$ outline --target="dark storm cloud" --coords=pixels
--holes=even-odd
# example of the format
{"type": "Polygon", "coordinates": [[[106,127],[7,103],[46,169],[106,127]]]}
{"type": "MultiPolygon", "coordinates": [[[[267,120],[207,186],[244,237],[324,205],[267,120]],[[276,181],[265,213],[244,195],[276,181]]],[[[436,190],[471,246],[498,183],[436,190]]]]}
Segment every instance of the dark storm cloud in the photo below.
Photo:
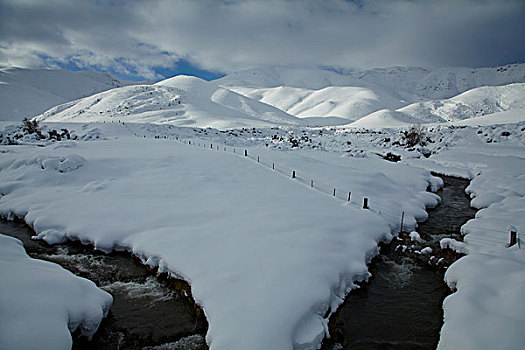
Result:
{"type": "Polygon", "coordinates": [[[438,66],[454,65],[481,66],[523,61],[525,57],[525,40],[521,39],[525,31],[525,2],[521,0],[444,0],[440,1],[396,0],[345,1],[341,0],[315,1],[256,0],[236,1],[112,1],[30,0],[12,1],[0,0],[0,64],[30,67],[73,62],[80,67],[109,68],[150,78],[154,77],[153,67],[172,67],[178,60],[184,59],[208,70],[228,71],[262,65],[330,66],[346,69],[401,65],[438,66]]]}

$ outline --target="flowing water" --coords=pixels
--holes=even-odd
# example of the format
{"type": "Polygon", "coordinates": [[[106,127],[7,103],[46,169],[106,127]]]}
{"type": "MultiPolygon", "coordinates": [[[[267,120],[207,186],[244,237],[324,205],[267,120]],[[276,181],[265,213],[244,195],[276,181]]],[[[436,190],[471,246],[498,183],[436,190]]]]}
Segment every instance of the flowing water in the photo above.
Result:
{"type": "Polygon", "coordinates": [[[72,242],[65,244],[49,246],[45,242],[32,240],[33,231],[23,223],[0,220],[0,233],[18,238],[23,242],[28,255],[34,258],[55,262],[77,275],[91,280],[103,289],[113,295],[114,301],[110,312],[91,341],[74,333],[73,349],[83,350],[88,349],[185,349],[194,350],[207,349],[204,338],[207,328],[207,323],[201,309],[188,297],[190,287],[182,281],[168,279],[163,276],[157,277],[129,253],[117,252],[109,254],[93,251],[92,247],[72,242]]]}
{"type": "Polygon", "coordinates": [[[449,237],[461,240],[459,229],[468,220],[474,217],[475,211],[468,206],[470,201],[464,191],[469,181],[455,178],[441,176],[444,180],[444,187],[438,194],[442,200],[440,205],[428,211],[429,219],[418,226],[417,231],[422,238],[421,242],[412,241],[409,235],[405,233],[391,243],[381,247],[381,254],[371,263],[370,270],[373,277],[359,288],[351,292],[337,311],[330,319],[330,331],[332,338],[325,340],[322,349],[435,349],[439,339],[439,333],[443,323],[443,314],[442,305],[444,298],[451,293],[443,280],[445,269],[458,257],[454,252],[439,249],[440,238],[449,237]],[[429,254],[420,253],[425,246],[433,249],[429,254]]]}
{"type": "MultiPolygon", "coordinates": [[[[445,236],[460,239],[459,228],[474,215],[464,191],[469,181],[444,176],[445,188],[438,193],[442,199],[442,203],[434,209],[429,210],[429,219],[420,225],[417,230],[424,242],[413,242],[407,234],[402,234],[390,244],[382,246],[381,253],[369,266],[373,277],[360,288],[351,292],[344,303],[330,319],[331,339],[325,341],[322,349],[432,349],[436,347],[443,318],[442,301],[450,292],[443,280],[443,273],[447,266],[457,258],[453,253],[439,250],[439,240],[445,236]],[[422,247],[431,247],[434,251],[430,254],[420,254],[422,247]]],[[[34,233],[24,223],[0,221],[0,233],[13,236],[23,241],[26,250],[31,257],[55,262],[76,274],[89,279],[113,295],[114,302],[109,315],[102,323],[94,338],[88,342],[85,338],[74,336],[74,349],[207,349],[204,339],[208,324],[202,312],[187,295],[189,288],[184,282],[158,278],[128,253],[115,252],[110,254],[97,253],[90,247],[75,243],[50,246],[42,242],[29,239],[34,233]]]]}

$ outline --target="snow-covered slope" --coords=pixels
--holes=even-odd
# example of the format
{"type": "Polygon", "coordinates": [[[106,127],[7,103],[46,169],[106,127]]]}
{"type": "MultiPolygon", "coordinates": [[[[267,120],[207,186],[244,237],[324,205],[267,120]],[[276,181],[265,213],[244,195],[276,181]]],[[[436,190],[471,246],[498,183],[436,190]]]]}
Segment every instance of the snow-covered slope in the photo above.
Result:
{"type": "Polygon", "coordinates": [[[418,67],[398,67],[375,69],[360,72],[345,74],[339,74],[332,71],[319,69],[277,68],[258,68],[233,73],[214,81],[219,84],[227,87],[238,86],[257,88],[270,88],[282,86],[295,87],[317,90],[330,86],[347,86],[362,87],[379,86],[402,93],[426,99],[438,99],[449,98],[476,87],[504,85],[519,82],[525,82],[525,64],[519,63],[500,67],[478,68],[442,68],[434,70],[430,70],[418,67]]]}
{"type": "MultiPolygon", "coordinates": [[[[383,110],[370,114],[351,124],[351,126],[372,128],[379,127],[388,127],[403,126],[415,124],[453,122],[474,119],[479,120],[479,118],[502,112],[513,112],[512,117],[508,122],[517,122],[525,120],[525,83],[517,83],[503,86],[488,86],[473,89],[449,99],[431,101],[415,103],[396,110],[383,110]]],[[[508,119],[501,119],[501,114],[496,118],[490,118],[494,123],[503,122],[508,119]]]]}
{"type": "Polygon", "coordinates": [[[89,122],[93,121],[104,122],[118,121],[150,123],[222,128],[286,125],[291,124],[295,125],[303,123],[302,121],[274,107],[246,97],[195,77],[185,76],[177,76],[157,83],[153,85],[140,85],[117,88],[58,106],[44,113],[39,119],[49,121],[89,122]]]}
{"type": "Polygon", "coordinates": [[[395,109],[405,105],[402,97],[391,91],[377,87],[373,88],[348,86],[330,86],[317,90],[302,88],[281,86],[273,88],[260,88],[230,87],[236,92],[269,104],[300,118],[331,117],[341,118],[339,124],[344,124],[358,119],[373,112],[384,108],[395,109]]]}
{"type": "MultiPolygon", "coordinates": [[[[472,69],[468,68],[441,68],[433,71],[416,67],[398,67],[372,70],[344,75],[325,70],[286,68],[262,68],[236,72],[219,79],[215,82],[241,94],[269,104],[300,118],[311,117],[344,118],[339,122],[343,125],[346,120],[354,121],[369,114],[384,109],[395,110],[416,102],[449,98],[474,88],[485,86],[496,86],[514,83],[525,82],[525,64],[515,64],[502,67],[472,69]]],[[[479,93],[473,95],[470,99],[480,98],[479,93]]]]}
{"type": "Polygon", "coordinates": [[[65,70],[33,70],[18,68],[5,68],[0,70],[0,120],[9,121],[21,120],[25,117],[31,117],[41,113],[50,108],[59,104],[113,88],[125,85],[106,73],[87,71],[74,72],[65,70]]]}

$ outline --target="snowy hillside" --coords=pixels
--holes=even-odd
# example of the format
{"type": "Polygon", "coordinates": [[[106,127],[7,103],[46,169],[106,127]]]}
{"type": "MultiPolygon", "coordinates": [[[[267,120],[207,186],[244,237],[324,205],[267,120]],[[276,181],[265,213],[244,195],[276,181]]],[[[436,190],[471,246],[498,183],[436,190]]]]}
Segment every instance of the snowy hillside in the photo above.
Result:
{"type": "Polygon", "coordinates": [[[18,68],[5,68],[0,70],[0,120],[9,121],[21,120],[26,117],[31,117],[41,113],[54,106],[72,100],[91,95],[95,93],[125,85],[108,74],[89,71],[74,72],[65,70],[33,70],[18,68]]]}
{"type": "Polygon", "coordinates": [[[270,88],[282,86],[296,87],[317,90],[330,86],[347,86],[362,87],[379,86],[403,92],[427,99],[436,99],[449,98],[458,94],[477,87],[491,85],[491,86],[502,85],[518,82],[525,82],[525,64],[520,63],[500,67],[480,68],[442,68],[434,70],[430,70],[418,67],[399,67],[375,69],[347,74],[340,74],[327,70],[317,69],[279,68],[259,68],[236,72],[214,81],[219,84],[227,87],[238,86],[257,88],[270,88]]]}
{"type": "Polygon", "coordinates": [[[239,93],[274,106],[300,118],[313,117],[321,117],[342,118],[339,124],[344,124],[346,120],[354,121],[369,114],[383,109],[394,110],[415,102],[450,98],[471,89],[484,86],[496,86],[514,83],[525,82],[525,64],[516,64],[502,67],[471,69],[467,68],[444,68],[432,71],[415,67],[400,67],[372,70],[344,75],[325,70],[312,70],[289,68],[254,69],[233,73],[214,82],[239,93]]]}
{"type": "Polygon", "coordinates": [[[514,64],[506,66],[482,68],[464,68],[460,67],[450,68],[442,68],[434,70],[430,70],[414,67],[400,67],[381,69],[375,69],[363,72],[351,74],[350,76],[364,82],[373,83],[394,89],[401,89],[413,93],[421,98],[430,99],[438,99],[449,98],[466,91],[477,87],[486,86],[493,86],[504,85],[517,82],[525,82],[525,64],[514,64]]]}
{"type": "Polygon", "coordinates": [[[183,76],[177,76],[151,85],[141,85],[122,87],[114,89],[58,106],[44,113],[39,119],[47,121],[88,122],[138,122],[187,126],[227,128],[254,126],[299,125],[302,121],[276,108],[241,95],[195,77],[183,76]]]}
{"type": "MultiPolygon", "coordinates": [[[[495,113],[511,111],[518,112],[510,122],[517,122],[525,120],[525,83],[517,83],[504,86],[491,86],[476,88],[449,99],[415,103],[394,111],[385,109],[368,115],[353,123],[349,126],[374,128],[375,127],[392,127],[413,124],[452,122],[488,116],[495,113]]],[[[499,123],[496,118],[493,123],[499,123]]]]}
{"type": "Polygon", "coordinates": [[[274,88],[258,88],[232,87],[231,89],[244,95],[261,101],[281,109],[299,118],[316,118],[339,118],[339,124],[347,124],[382,108],[395,109],[405,105],[404,101],[392,91],[376,87],[372,89],[363,87],[343,86],[330,86],[317,90],[282,86],[274,88]]]}

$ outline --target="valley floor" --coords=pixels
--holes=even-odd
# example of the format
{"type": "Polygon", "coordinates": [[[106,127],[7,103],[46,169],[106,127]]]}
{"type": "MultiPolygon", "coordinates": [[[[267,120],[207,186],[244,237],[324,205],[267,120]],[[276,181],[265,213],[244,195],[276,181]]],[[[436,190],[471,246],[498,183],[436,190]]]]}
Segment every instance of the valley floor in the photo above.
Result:
{"type": "MultiPolygon", "coordinates": [[[[37,238],[52,243],[76,239],[105,251],[128,249],[148,264],[190,282],[194,299],[203,307],[210,325],[206,340],[211,349],[315,349],[327,334],[327,319],[357,282],[370,278],[366,265],[378,252],[378,242],[389,240],[401,230],[412,232],[427,216],[425,208],[437,205],[440,198],[426,190],[437,190],[443,183],[429,171],[473,179],[468,190],[474,207],[483,209],[462,228],[464,242],[445,240],[442,245],[469,253],[450,267],[444,278],[455,291],[444,303],[445,317],[439,348],[516,348],[525,341],[525,305],[521,299],[525,292],[525,253],[516,245],[507,249],[510,229],[521,233],[525,227],[525,123],[478,127],[429,126],[425,136],[426,146],[405,147],[401,131],[383,130],[273,128],[223,131],[128,123],[48,124],[53,129],[69,128],[78,141],[42,142],[26,136],[15,145],[0,145],[0,215],[8,218],[21,217],[34,228],[37,238]],[[385,161],[399,157],[401,162],[385,161]],[[362,208],[366,197],[369,208],[362,208]]],[[[22,324],[29,315],[16,312],[16,304],[0,317],[0,323],[22,324]]],[[[1,274],[9,280],[0,287],[0,304],[5,305],[11,290],[4,286],[18,284],[20,276],[5,272],[1,274]]],[[[26,332],[35,344],[45,335],[35,324],[26,332]]],[[[69,305],[57,303],[54,313],[68,313],[69,305]]],[[[32,299],[37,305],[46,292],[36,289],[32,299]]],[[[10,334],[0,329],[0,339],[10,340],[10,334]]],[[[15,128],[4,125],[4,136],[15,128]]],[[[87,323],[97,321],[86,313],[87,323]]]]}

